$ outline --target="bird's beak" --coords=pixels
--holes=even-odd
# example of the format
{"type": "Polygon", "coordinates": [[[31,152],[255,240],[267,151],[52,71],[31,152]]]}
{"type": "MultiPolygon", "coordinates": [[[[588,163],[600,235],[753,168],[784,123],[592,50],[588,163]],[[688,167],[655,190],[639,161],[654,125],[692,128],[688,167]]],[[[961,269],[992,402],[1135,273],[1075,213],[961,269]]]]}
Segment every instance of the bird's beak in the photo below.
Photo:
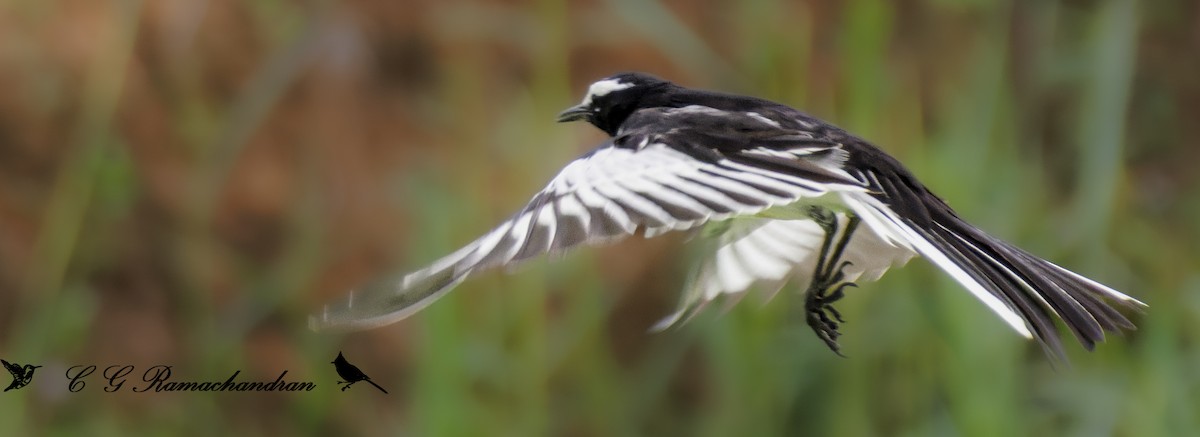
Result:
{"type": "Polygon", "coordinates": [[[588,118],[592,113],[591,108],[582,104],[571,107],[562,112],[558,115],[557,122],[566,122],[575,121],[588,118]]]}

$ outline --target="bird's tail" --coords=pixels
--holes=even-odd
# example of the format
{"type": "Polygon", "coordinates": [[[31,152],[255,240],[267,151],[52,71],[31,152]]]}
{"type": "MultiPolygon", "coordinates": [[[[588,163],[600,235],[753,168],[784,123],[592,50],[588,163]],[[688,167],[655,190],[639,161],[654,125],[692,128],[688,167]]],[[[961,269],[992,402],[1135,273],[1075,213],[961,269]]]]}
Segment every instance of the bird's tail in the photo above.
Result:
{"type": "Polygon", "coordinates": [[[385,394],[388,394],[387,390],[386,390],[380,386],[369,379],[364,380],[369,383],[378,389],[385,394]]]}
{"type": "Polygon", "coordinates": [[[1097,342],[1104,341],[1104,331],[1134,330],[1135,326],[1107,302],[1112,301],[1129,308],[1142,308],[1145,304],[1124,294],[1061,267],[987,234],[957,217],[948,207],[928,208],[928,223],[918,226],[914,220],[900,217],[876,199],[858,195],[847,203],[873,228],[919,252],[969,290],[1024,336],[1037,339],[1052,357],[1063,358],[1063,350],[1053,321],[1056,316],[1062,320],[1086,349],[1091,350],[1097,342]]]}
{"type": "Polygon", "coordinates": [[[1117,332],[1137,329],[1130,321],[1108,304],[1110,300],[1127,307],[1137,308],[1145,305],[1124,294],[1061,267],[987,234],[951,214],[935,218],[933,229],[923,230],[924,236],[940,250],[970,273],[1026,321],[1037,339],[1049,349],[1061,355],[1061,347],[1053,320],[1054,316],[1061,318],[1068,328],[1086,349],[1092,350],[1095,344],[1104,341],[1104,331],[1117,332]]]}

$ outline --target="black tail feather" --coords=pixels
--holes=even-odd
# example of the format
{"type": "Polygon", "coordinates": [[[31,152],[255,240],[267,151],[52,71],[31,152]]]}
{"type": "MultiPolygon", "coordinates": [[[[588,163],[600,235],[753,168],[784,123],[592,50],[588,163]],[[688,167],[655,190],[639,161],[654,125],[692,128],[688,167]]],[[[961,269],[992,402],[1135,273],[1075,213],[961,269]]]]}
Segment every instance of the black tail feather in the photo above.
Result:
{"type": "MultiPolygon", "coordinates": [[[[1099,285],[1083,279],[1053,264],[989,235],[951,214],[934,214],[933,229],[924,230],[930,241],[948,254],[994,295],[1006,303],[1027,321],[1036,337],[1052,356],[1065,357],[1053,320],[1056,314],[1085,348],[1092,351],[1096,343],[1104,341],[1104,331],[1119,332],[1124,329],[1134,329],[1134,325],[1111,306],[1103,297],[1109,295],[1099,285]]],[[[1134,306],[1128,302],[1118,301],[1124,305],[1134,306]]]]}
{"type": "Polygon", "coordinates": [[[935,232],[923,231],[925,237],[935,246],[957,264],[977,282],[1012,309],[1025,321],[1034,337],[1049,356],[1056,360],[1065,361],[1065,353],[1054,324],[1052,315],[1032,298],[1022,291],[1022,287],[998,269],[971,247],[946,232],[935,232]]]}
{"type": "Polygon", "coordinates": [[[1094,317],[1078,302],[1062,289],[1063,287],[1047,278],[1045,260],[1029,261],[1013,256],[1010,245],[986,235],[974,228],[964,227],[977,242],[978,248],[992,258],[993,267],[1003,269],[1020,286],[1020,292],[1032,295],[1043,302],[1064,321],[1067,326],[1085,348],[1092,351],[1096,342],[1104,340],[1103,330],[1094,317]]]}

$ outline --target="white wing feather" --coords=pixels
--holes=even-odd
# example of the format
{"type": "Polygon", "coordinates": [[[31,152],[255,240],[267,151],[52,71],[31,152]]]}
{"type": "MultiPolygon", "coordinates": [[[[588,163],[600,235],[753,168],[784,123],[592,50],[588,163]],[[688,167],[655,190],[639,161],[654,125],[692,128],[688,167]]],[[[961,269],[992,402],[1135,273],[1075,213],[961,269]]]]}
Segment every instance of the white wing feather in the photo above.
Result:
{"type": "Polygon", "coordinates": [[[517,214],[477,240],[426,268],[396,279],[379,282],[355,291],[343,302],[328,307],[310,319],[312,329],[366,329],[396,322],[424,308],[472,274],[499,266],[510,266],[546,253],[560,253],[582,244],[593,245],[602,244],[634,234],[639,227],[645,228],[647,237],[666,231],[688,229],[710,221],[755,214],[773,207],[822,196],[831,189],[862,191],[858,186],[791,183],[734,170],[735,163],[724,161],[712,163],[701,161],[663,144],[651,143],[638,150],[606,146],[570,163],[517,214]]]}

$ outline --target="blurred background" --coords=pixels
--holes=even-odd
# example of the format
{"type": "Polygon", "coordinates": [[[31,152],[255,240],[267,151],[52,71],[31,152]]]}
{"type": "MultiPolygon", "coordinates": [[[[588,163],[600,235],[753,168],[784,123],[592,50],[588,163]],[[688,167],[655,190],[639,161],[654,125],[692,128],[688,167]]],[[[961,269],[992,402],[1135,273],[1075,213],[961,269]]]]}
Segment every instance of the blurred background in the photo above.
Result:
{"type": "Polygon", "coordinates": [[[0,5],[0,358],[43,366],[29,388],[0,394],[0,435],[289,434],[572,436],[649,435],[1188,435],[1200,432],[1200,90],[1200,2],[1186,0],[954,1],[538,1],[8,0],[0,5]],[[307,331],[306,315],[365,281],[419,267],[466,244],[517,209],[564,164],[603,139],[591,126],[554,124],[556,112],[578,102],[589,82],[626,69],[650,72],[686,85],[758,95],[793,105],[865,137],[896,156],[970,221],[1005,239],[1149,303],[1135,333],[1111,339],[1090,354],[1071,343],[1072,368],[1054,369],[1035,344],[1024,341],[959,286],[920,259],[843,299],[845,360],[830,353],[805,325],[792,296],[709,311],[683,328],[652,335],[645,330],[672,309],[687,268],[680,237],[630,241],[471,280],[415,317],[378,330],[340,335],[307,331]],[[175,381],[264,380],[314,381],[318,390],[299,393],[104,393],[98,378],[80,393],[66,392],[65,370],[76,364],[172,365],[175,381]],[[392,393],[386,396],[365,385],[340,393],[330,360],[340,351],[392,393]]]}

